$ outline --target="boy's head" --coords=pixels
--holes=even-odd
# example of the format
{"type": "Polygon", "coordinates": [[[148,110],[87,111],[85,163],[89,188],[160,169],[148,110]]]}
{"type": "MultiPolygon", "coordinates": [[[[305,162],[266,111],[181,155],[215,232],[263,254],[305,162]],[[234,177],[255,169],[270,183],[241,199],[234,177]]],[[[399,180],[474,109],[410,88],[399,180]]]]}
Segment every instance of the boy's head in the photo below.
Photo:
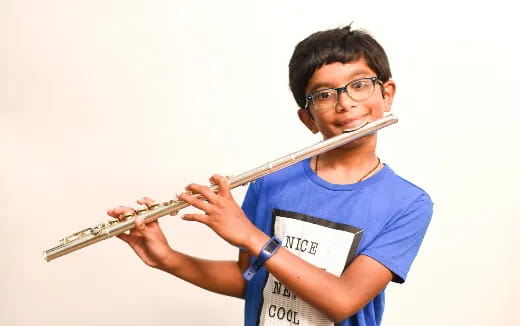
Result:
{"type": "Polygon", "coordinates": [[[336,62],[345,63],[349,63],[364,58],[369,68],[375,72],[379,80],[385,83],[391,78],[391,73],[388,60],[385,52],[379,43],[366,32],[361,30],[351,30],[350,24],[346,27],[317,32],[311,35],[299,43],[296,47],[289,64],[289,72],[290,88],[297,103],[300,108],[305,108],[305,90],[314,72],[323,65],[336,62]]]}

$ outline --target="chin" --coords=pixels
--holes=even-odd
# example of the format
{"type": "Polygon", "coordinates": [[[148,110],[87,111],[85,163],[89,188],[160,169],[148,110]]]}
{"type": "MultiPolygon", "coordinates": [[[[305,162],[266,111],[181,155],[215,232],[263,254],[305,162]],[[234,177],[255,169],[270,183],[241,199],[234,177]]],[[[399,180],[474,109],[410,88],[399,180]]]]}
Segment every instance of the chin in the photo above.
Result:
{"type": "Polygon", "coordinates": [[[370,147],[375,145],[376,141],[376,134],[372,134],[365,136],[348,143],[340,147],[342,148],[351,150],[355,149],[359,149],[363,147],[370,147]]]}

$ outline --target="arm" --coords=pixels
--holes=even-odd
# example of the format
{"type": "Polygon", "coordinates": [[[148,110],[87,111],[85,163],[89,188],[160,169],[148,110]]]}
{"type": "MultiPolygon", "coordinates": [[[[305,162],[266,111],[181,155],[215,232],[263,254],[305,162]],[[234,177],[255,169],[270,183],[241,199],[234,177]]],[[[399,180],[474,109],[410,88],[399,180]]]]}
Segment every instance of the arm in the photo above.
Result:
{"type": "MultiPolygon", "coordinates": [[[[240,251],[238,261],[215,261],[202,259],[190,256],[174,250],[169,245],[157,221],[151,223],[145,224],[142,219],[136,217],[135,224],[135,228],[128,234],[122,233],[118,237],[129,244],[139,257],[148,265],[172,274],[186,281],[205,289],[218,293],[236,297],[243,298],[245,290],[245,281],[242,277],[242,273],[247,268],[249,261],[249,256],[245,251],[240,251]]],[[[126,207],[118,207],[107,212],[112,217],[119,218],[133,209],[126,207]]],[[[147,197],[137,201],[140,204],[150,205],[153,201],[147,197]]]]}
{"type": "Polygon", "coordinates": [[[294,255],[282,246],[273,257],[267,261],[265,267],[282,283],[296,295],[322,312],[335,322],[341,321],[353,315],[362,308],[380,292],[385,288],[392,278],[392,273],[384,266],[370,257],[362,255],[358,256],[340,276],[336,276],[309,263],[294,255]]]}
{"type": "MultiPolygon", "coordinates": [[[[267,262],[265,266],[268,271],[295,294],[328,316],[331,320],[340,321],[354,314],[364,306],[384,288],[392,278],[392,273],[384,266],[368,256],[358,256],[341,276],[336,276],[321,269],[301,259],[282,247],[267,262]]],[[[219,190],[217,194],[206,187],[198,185],[191,185],[186,189],[200,194],[208,200],[204,201],[187,194],[182,194],[179,198],[204,211],[206,214],[187,214],[182,218],[206,224],[224,239],[234,245],[244,248],[253,256],[257,256],[261,249],[269,239],[267,235],[253,225],[247,218],[244,213],[231,197],[226,179],[216,176],[211,179],[217,185],[219,190]]]]}
{"type": "Polygon", "coordinates": [[[239,298],[244,298],[245,288],[246,283],[242,276],[243,271],[247,268],[249,260],[247,252],[240,251],[238,261],[218,261],[202,259],[173,251],[159,268],[160,269],[193,284],[210,291],[239,298]]]}

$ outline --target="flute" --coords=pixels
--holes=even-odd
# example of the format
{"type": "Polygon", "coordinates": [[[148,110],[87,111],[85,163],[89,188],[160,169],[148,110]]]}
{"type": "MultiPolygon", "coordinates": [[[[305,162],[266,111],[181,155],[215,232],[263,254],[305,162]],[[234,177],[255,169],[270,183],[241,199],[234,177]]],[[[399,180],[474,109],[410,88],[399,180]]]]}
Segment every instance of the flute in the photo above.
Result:
{"type": "MultiPolygon", "coordinates": [[[[80,231],[61,239],[59,245],[43,252],[43,256],[46,261],[50,261],[59,257],[95,243],[120,234],[136,227],[134,223],[136,216],[142,217],[145,223],[149,223],[158,219],[158,218],[169,214],[174,215],[180,210],[191,205],[183,201],[177,200],[171,200],[161,203],[154,203],[148,207],[144,206],[135,210],[135,214],[127,214],[123,220],[114,219],[80,231]]],[[[390,114],[380,119],[366,123],[360,127],[354,130],[346,130],[341,134],[322,141],[300,150],[233,177],[228,177],[228,181],[230,185],[230,189],[247,184],[263,176],[273,173],[310,157],[318,155],[331,150],[365,136],[373,133],[398,121],[397,116],[390,114]]],[[[211,188],[216,191],[217,187],[213,185],[211,188]]]]}

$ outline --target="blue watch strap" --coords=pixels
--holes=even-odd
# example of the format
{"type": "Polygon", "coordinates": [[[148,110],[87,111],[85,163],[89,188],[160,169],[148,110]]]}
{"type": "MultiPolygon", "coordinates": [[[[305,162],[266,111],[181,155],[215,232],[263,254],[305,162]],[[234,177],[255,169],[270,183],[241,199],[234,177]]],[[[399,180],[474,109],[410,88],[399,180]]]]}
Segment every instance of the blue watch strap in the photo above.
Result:
{"type": "Polygon", "coordinates": [[[281,247],[282,241],[278,237],[274,236],[264,245],[257,258],[252,261],[249,267],[243,274],[243,278],[248,281],[252,279],[256,273],[273,254],[281,247]]]}

